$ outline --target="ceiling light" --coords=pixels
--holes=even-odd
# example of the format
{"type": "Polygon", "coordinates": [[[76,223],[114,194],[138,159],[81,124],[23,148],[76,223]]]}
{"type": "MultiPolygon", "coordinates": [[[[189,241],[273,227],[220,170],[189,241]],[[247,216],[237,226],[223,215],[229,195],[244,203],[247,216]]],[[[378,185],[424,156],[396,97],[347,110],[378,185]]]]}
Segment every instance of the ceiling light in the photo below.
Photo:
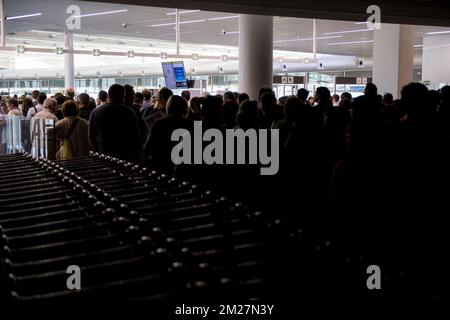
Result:
{"type": "Polygon", "coordinates": [[[26,44],[30,44],[31,43],[27,40],[26,40],[22,43],[26,44]]]}
{"type": "MultiPolygon", "coordinates": [[[[179,23],[181,24],[188,24],[193,23],[204,22],[207,20],[203,19],[200,19],[198,20],[183,21],[179,23]]],[[[176,25],[176,23],[174,22],[172,23],[166,23],[150,25],[150,27],[158,27],[167,26],[176,25]]]]}
{"type": "Polygon", "coordinates": [[[93,51],[92,51],[94,56],[100,56],[100,54],[101,54],[99,49],[93,49],[93,51]]]}
{"type": "Polygon", "coordinates": [[[225,35],[234,34],[238,34],[241,32],[237,31],[222,31],[221,34],[225,35]]]}
{"type": "Polygon", "coordinates": [[[51,38],[55,38],[56,36],[56,34],[49,34],[48,37],[51,38]]]}
{"type": "Polygon", "coordinates": [[[58,55],[62,55],[64,53],[64,49],[61,47],[57,47],[56,50],[56,54],[58,55]]]}
{"type": "Polygon", "coordinates": [[[325,35],[343,34],[352,33],[362,32],[373,31],[372,29],[371,29],[359,29],[355,30],[351,30],[341,31],[332,32],[322,33],[325,35]]]}
{"type": "Polygon", "coordinates": [[[369,43],[373,43],[373,40],[366,40],[362,41],[358,41],[342,42],[332,43],[328,43],[329,46],[336,45],[347,45],[354,44],[369,43]]]}
{"type": "Polygon", "coordinates": [[[36,79],[39,79],[40,78],[38,74],[36,72],[34,75],[36,79]]]}
{"type": "Polygon", "coordinates": [[[123,9],[119,10],[110,11],[94,13],[87,14],[83,14],[78,16],[74,16],[74,18],[89,17],[94,16],[105,15],[119,13],[126,12],[129,10],[127,9],[123,9]]]}
{"type": "Polygon", "coordinates": [[[235,15],[231,16],[226,16],[211,18],[206,19],[209,21],[214,21],[221,20],[232,19],[240,17],[238,15],[235,15]]]}
{"type": "MultiPolygon", "coordinates": [[[[315,39],[313,38],[295,38],[297,39],[279,40],[274,41],[274,43],[282,43],[289,42],[306,41],[311,41],[315,39]]],[[[323,40],[330,39],[341,38],[344,36],[328,36],[326,37],[317,37],[317,40],[323,40]]]]}
{"type": "Polygon", "coordinates": [[[443,31],[429,32],[425,34],[429,35],[444,34],[450,33],[450,30],[446,31],[443,31]]]}
{"type": "Polygon", "coordinates": [[[222,55],[222,61],[228,61],[228,55],[222,55]]]}
{"type": "Polygon", "coordinates": [[[118,75],[121,76],[122,76],[122,71],[120,70],[118,70],[118,75]]]}
{"type": "Polygon", "coordinates": [[[145,76],[145,71],[143,69],[141,72],[142,77],[143,76],[145,76]]]}
{"type": "Polygon", "coordinates": [[[417,72],[418,75],[421,75],[421,72],[417,72]]]}
{"type": "MultiPolygon", "coordinates": [[[[185,14],[199,12],[202,10],[186,10],[184,11],[179,11],[179,14],[185,14]]],[[[166,15],[176,15],[176,12],[168,12],[170,13],[166,13],[166,15]]]]}
{"type": "Polygon", "coordinates": [[[129,58],[134,58],[135,54],[135,52],[131,50],[127,52],[128,59],[129,58]]]}
{"type": "Polygon", "coordinates": [[[101,76],[101,72],[99,70],[98,72],[97,70],[96,75],[100,77],[101,76]]]}
{"type": "Polygon", "coordinates": [[[200,20],[183,21],[179,23],[182,24],[186,24],[193,23],[204,22],[207,20],[203,19],[198,19],[200,20]]]}
{"type": "Polygon", "coordinates": [[[17,53],[24,53],[26,49],[25,48],[24,46],[17,46],[16,51],[17,49],[17,53]]]}
{"type": "Polygon", "coordinates": [[[416,44],[418,45],[414,45],[414,48],[421,48],[424,46],[421,44],[416,44]]]}
{"type": "Polygon", "coordinates": [[[192,60],[198,60],[199,58],[198,54],[194,53],[193,55],[192,53],[192,60]]]}
{"type": "Polygon", "coordinates": [[[167,53],[165,52],[161,52],[160,57],[162,59],[167,59],[167,53]]]}
{"type": "Polygon", "coordinates": [[[40,16],[43,14],[41,13],[36,13],[32,14],[22,15],[16,16],[8,17],[7,16],[5,20],[13,20],[18,19],[31,17],[40,16]]]}
{"type": "Polygon", "coordinates": [[[80,78],[81,76],[80,72],[77,72],[76,75],[77,78],[80,78]]]}
{"type": "Polygon", "coordinates": [[[125,45],[127,43],[124,41],[119,41],[118,43],[121,45],[125,45]]]}

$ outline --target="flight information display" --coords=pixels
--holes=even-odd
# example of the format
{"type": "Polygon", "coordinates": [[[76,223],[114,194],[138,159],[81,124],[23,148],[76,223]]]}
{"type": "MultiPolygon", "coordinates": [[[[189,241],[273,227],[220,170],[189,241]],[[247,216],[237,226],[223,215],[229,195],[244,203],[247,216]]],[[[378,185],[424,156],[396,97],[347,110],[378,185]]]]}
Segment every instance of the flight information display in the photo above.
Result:
{"type": "Polygon", "coordinates": [[[162,64],[163,74],[165,79],[166,87],[170,89],[184,89],[188,88],[184,64],[181,60],[176,62],[163,62],[162,64]]]}

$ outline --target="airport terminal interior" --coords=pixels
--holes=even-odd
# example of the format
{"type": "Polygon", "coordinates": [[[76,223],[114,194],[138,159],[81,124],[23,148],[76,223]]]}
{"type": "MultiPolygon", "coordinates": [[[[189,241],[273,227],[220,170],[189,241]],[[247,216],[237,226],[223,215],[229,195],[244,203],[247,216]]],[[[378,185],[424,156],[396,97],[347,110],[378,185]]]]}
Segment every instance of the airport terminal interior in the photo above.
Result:
{"type": "Polygon", "coordinates": [[[445,223],[448,212],[450,119],[450,9],[448,1],[381,1],[377,6],[365,1],[326,2],[252,1],[148,1],[0,0],[0,266],[0,299],[13,303],[40,302],[86,302],[115,299],[147,305],[169,315],[214,312],[236,313],[232,306],[251,305],[246,314],[278,314],[308,303],[422,301],[438,304],[446,300],[448,230],[445,223]],[[187,306],[207,306],[211,309],[191,309],[187,306]]]}

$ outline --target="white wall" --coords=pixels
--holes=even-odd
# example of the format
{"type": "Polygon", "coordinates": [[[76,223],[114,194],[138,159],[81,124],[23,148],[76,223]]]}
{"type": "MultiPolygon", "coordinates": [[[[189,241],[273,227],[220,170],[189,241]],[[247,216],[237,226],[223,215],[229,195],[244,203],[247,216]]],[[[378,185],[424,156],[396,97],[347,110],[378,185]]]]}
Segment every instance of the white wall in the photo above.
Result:
{"type": "Polygon", "coordinates": [[[422,77],[422,81],[430,81],[431,83],[430,87],[436,89],[440,87],[443,83],[450,84],[450,34],[442,34],[440,35],[435,35],[425,36],[423,39],[423,54],[422,77]]]}

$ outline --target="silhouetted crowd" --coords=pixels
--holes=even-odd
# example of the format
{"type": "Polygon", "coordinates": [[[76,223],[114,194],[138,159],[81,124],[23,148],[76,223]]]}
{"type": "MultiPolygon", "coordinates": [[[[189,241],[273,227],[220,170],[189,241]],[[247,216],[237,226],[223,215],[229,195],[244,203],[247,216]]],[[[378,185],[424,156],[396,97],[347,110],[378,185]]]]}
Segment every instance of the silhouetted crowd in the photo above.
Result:
{"type": "Polygon", "coordinates": [[[449,212],[449,198],[450,87],[446,86],[437,91],[428,89],[420,83],[411,83],[402,89],[400,99],[394,100],[391,94],[379,95],[375,84],[368,84],[363,95],[354,99],[349,93],[332,96],[327,88],[319,87],[311,98],[307,89],[300,89],[296,95],[277,99],[272,88],[260,88],[258,101],[251,101],[246,93],[227,92],[223,95],[208,95],[190,98],[190,91],[184,91],[179,97],[167,88],[162,88],[154,95],[151,90],[135,93],[132,86],[112,85],[107,92],[101,91],[96,101],[84,93],[75,98],[73,91],[47,98],[45,93],[34,92],[32,99],[22,98],[22,110],[16,97],[2,103],[2,112],[20,116],[57,118],[56,135],[62,145],[56,157],[63,159],[85,156],[92,150],[131,161],[141,162],[168,175],[208,185],[223,193],[243,200],[250,205],[286,219],[294,225],[306,226],[316,234],[330,240],[343,255],[380,265],[396,276],[392,285],[407,290],[424,292],[445,289],[445,282],[439,279],[448,266],[445,250],[448,239],[446,216],[449,212]],[[260,176],[259,165],[174,165],[171,160],[171,150],[178,143],[170,140],[172,132],[177,129],[193,130],[193,121],[202,121],[203,129],[279,129],[280,143],[280,170],[276,176],[260,176]],[[401,285],[404,277],[415,279],[407,289],[401,285]]]}

